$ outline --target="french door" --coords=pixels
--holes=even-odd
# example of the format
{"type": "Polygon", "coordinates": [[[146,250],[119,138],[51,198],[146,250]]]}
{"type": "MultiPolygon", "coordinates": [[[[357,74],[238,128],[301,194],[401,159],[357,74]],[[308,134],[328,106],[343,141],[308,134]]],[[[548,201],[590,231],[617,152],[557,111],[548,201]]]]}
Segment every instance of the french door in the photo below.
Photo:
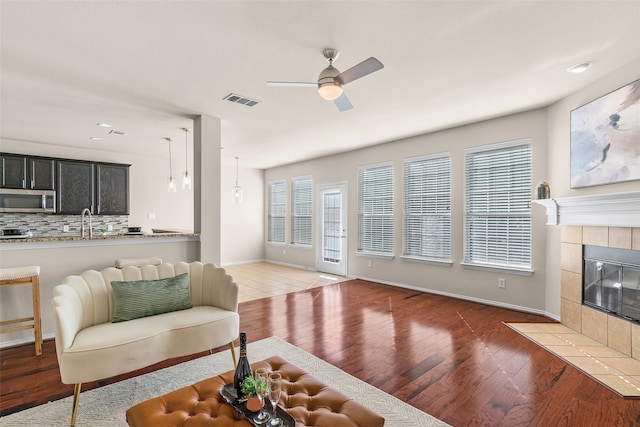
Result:
{"type": "Polygon", "coordinates": [[[319,185],[317,189],[318,201],[317,205],[319,211],[317,216],[318,220],[317,228],[318,238],[317,269],[319,271],[342,276],[346,276],[347,272],[347,199],[347,184],[342,183],[319,185]]]}

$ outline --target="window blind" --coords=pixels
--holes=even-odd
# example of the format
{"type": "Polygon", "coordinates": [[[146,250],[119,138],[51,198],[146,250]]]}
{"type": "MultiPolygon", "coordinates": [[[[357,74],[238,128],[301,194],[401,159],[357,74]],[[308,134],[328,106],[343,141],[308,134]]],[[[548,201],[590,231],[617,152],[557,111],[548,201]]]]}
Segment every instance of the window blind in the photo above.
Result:
{"type": "Polygon", "coordinates": [[[451,166],[450,154],[442,155],[428,156],[410,159],[405,159],[403,177],[404,196],[403,203],[404,214],[403,243],[403,256],[450,260],[451,244],[451,166]]]}
{"type": "Polygon", "coordinates": [[[269,184],[269,202],[268,225],[268,241],[275,243],[285,243],[286,196],[286,190],[285,181],[277,181],[269,184]]]}
{"type": "Polygon", "coordinates": [[[391,162],[378,165],[365,166],[358,168],[358,212],[359,232],[358,251],[385,254],[393,254],[393,166],[391,162]]]}
{"type": "Polygon", "coordinates": [[[292,218],[291,222],[292,232],[292,244],[308,245],[312,245],[312,177],[302,177],[292,179],[292,218]]]}
{"type": "Polygon", "coordinates": [[[478,148],[465,150],[465,262],[514,267],[531,268],[531,145],[528,139],[478,148]]]}

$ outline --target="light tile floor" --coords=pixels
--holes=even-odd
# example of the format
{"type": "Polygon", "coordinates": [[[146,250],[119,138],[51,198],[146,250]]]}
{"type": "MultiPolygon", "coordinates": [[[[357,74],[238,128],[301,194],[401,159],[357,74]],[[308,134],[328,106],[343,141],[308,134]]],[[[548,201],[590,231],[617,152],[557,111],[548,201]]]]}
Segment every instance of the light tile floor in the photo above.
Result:
{"type": "Polygon", "coordinates": [[[239,302],[243,302],[261,298],[284,294],[340,282],[350,280],[346,277],[339,276],[265,262],[243,264],[224,266],[225,270],[231,275],[239,286],[239,302]]]}
{"type": "Polygon", "coordinates": [[[640,361],[627,356],[571,329],[561,324],[551,323],[507,323],[508,326],[541,346],[624,397],[640,397],[640,361]]]}

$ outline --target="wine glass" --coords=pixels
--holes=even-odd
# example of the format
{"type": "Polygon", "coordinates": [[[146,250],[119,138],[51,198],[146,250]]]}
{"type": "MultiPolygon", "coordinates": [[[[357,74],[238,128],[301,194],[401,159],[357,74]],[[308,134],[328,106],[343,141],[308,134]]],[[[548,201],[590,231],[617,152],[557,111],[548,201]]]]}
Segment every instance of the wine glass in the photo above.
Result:
{"type": "MultiPolygon", "coordinates": [[[[268,372],[266,368],[258,368],[255,372],[255,377],[257,389],[256,391],[258,396],[263,403],[269,395],[269,377],[268,372]],[[264,386],[262,387],[257,387],[261,382],[264,386]]],[[[271,417],[269,413],[263,408],[261,408],[258,414],[253,419],[256,424],[263,424],[267,422],[271,417]]]]}
{"type": "Polygon", "coordinates": [[[273,415],[269,424],[270,426],[275,427],[282,426],[283,422],[277,415],[276,411],[277,405],[280,399],[282,388],[282,378],[281,374],[277,373],[271,373],[269,376],[269,399],[273,409],[273,415]]]}

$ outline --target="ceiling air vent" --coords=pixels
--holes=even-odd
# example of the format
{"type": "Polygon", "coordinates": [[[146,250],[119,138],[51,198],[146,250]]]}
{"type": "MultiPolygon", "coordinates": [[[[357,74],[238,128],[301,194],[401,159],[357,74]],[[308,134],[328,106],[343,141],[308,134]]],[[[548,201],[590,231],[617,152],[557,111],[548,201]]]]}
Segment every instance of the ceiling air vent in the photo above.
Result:
{"type": "Polygon", "coordinates": [[[255,100],[236,94],[232,93],[223,98],[223,100],[243,105],[250,107],[254,107],[260,103],[260,101],[255,100]]]}
{"type": "Polygon", "coordinates": [[[122,131],[113,130],[109,131],[109,134],[121,136],[125,134],[123,131],[122,131]]]}

